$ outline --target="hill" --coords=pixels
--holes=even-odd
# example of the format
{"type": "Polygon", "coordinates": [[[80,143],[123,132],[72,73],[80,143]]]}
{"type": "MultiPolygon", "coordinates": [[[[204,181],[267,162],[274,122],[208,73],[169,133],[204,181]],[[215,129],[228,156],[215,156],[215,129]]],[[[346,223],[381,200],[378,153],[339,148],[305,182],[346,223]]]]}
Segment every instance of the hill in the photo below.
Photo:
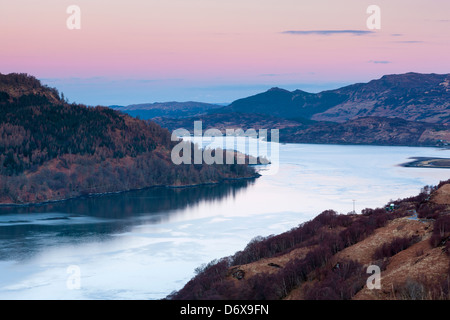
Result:
{"type": "Polygon", "coordinates": [[[177,117],[162,116],[154,118],[161,126],[173,130],[179,128],[189,128],[193,126],[194,121],[203,121],[203,128],[216,128],[224,132],[227,128],[258,129],[280,129],[280,142],[295,143],[365,144],[378,145],[432,146],[444,146],[450,144],[450,90],[449,85],[450,75],[408,73],[399,75],[388,75],[376,80],[352,85],[334,90],[325,91],[315,94],[305,92],[300,90],[290,91],[279,88],[273,88],[263,93],[237,100],[225,107],[211,109],[195,116],[177,117]]]}
{"type": "Polygon", "coordinates": [[[404,146],[444,146],[450,142],[450,127],[446,124],[436,124],[424,122],[410,121],[398,118],[370,117],[359,118],[342,123],[309,120],[304,118],[287,119],[261,114],[240,113],[234,112],[232,113],[216,113],[181,119],[165,118],[152,119],[163,127],[172,131],[178,128],[184,128],[193,131],[194,121],[202,121],[204,130],[215,128],[221,130],[225,135],[226,129],[241,129],[246,130],[252,128],[256,130],[263,129],[280,129],[280,142],[289,143],[349,144],[404,146]]]}
{"type": "Polygon", "coordinates": [[[159,103],[137,104],[126,106],[111,106],[111,108],[121,111],[135,117],[146,120],[152,119],[156,117],[181,118],[197,116],[205,113],[209,111],[224,107],[220,105],[188,101],[190,102],[169,102],[159,103]]]}
{"type": "MultiPolygon", "coordinates": [[[[206,114],[193,117],[174,119],[175,118],[157,117],[152,120],[171,131],[175,130],[179,128],[184,128],[193,132],[194,121],[202,121],[203,129],[205,130],[213,128],[217,129],[224,133],[226,132],[226,129],[247,129],[252,128],[256,130],[262,129],[273,128],[283,129],[286,128],[291,127],[295,128],[301,125],[301,120],[291,120],[260,114],[238,113],[214,113],[210,114],[206,114]]],[[[314,123],[314,121],[305,120],[306,123],[314,123]]]]}
{"type": "Polygon", "coordinates": [[[280,133],[280,140],[288,142],[299,143],[349,144],[378,145],[403,146],[441,146],[450,141],[450,127],[446,124],[434,124],[425,122],[413,121],[409,121],[399,118],[377,117],[361,117],[341,123],[317,121],[314,125],[306,126],[284,128],[280,133]]]}
{"type": "Polygon", "coordinates": [[[77,104],[69,104],[57,90],[41,85],[38,80],[25,74],[0,75],[0,203],[22,204],[58,200],[94,193],[116,192],[160,185],[179,186],[206,183],[215,183],[231,178],[247,178],[257,176],[253,168],[243,165],[174,165],[171,160],[171,150],[178,141],[171,141],[171,132],[150,121],[143,121],[106,107],[89,107],[77,104]]]}
{"type": "Polygon", "coordinates": [[[433,123],[448,123],[450,119],[450,74],[429,74],[408,73],[396,75],[386,75],[377,80],[373,80],[365,84],[356,84],[332,91],[334,94],[347,97],[344,101],[330,108],[323,112],[317,113],[311,117],[315,120],[321,120],[342,122],[359,117],[375,116],[376,117],[396,117],[410,121],[419,121],[433,123]]]}
{"type": "Polygon", "coordinates": [[[232,256],[213,261],[197,269],[197,275],[179,291],[171,294],[167,299],[180,300],[208,300],[212,299],[235,300],[339,300],[445,299],[450,299],[450,204],[449,196],[450,179],[435,187],[425,186],[419,195],[394,201],[394,210],[389,209],[391,202],[386,208],[366,209],[360,214],[339,214],[332,210],[325,211],[312,220],[284,233],[267,237],[257,237],[248,244],[246,248],[232,256]],[[380,288],[368,287],[370,274],[369,267],[380,270],[380,288]]]}
{"type": "Polygon", "coordinates": [[[448,122],[450,118],[450,74],[429,74],[407,73],[398,75],[386,75],[379,79],[373,80],[367,83],[360,83],[333,90],[324,91],[316,94],[309,93],[299,90],[291,92],[280,88],[273,88],[263,93],[235,101],[228,106],[218,110],[212,111],[222,113],[227,112],[256,113],[285,118],[293,118],[300,117],[318,121],[343,122],[362,117],[395,117],[410,121],[418,121],[434,123],[441,123],[448,122]]]}

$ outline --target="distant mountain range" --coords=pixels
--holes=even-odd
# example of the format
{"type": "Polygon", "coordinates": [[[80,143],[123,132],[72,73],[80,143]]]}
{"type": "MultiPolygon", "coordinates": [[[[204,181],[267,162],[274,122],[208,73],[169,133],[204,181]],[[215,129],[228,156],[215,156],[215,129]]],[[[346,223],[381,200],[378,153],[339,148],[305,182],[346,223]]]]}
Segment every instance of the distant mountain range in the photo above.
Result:
{"type": "Polygon", "coordinates": [[[188,101],[190,102],[170,102],[158,103],[136,104],[125,106],[109,106],[113,109],[127,113],[132,116],[141,118],[142,119],[150,119],[158,117],[183,118],[197,116],[212,110],[218,109],[224,107],[222,105],[188,101]]]}
{"type": "Polygon", "coordinates": [[[204,122],[203,128],[238,128],[246,129],[251,128],[280,129],[280,139],[284,142],[313,143],[376,144],[389,145],[431,146],[448,144],[450,140],[450,74],[429,74],[407,73],[398,75],[387,75],[367,83],[360,83],[333,90],[324,91],[316,94],[298,90],[290,91],[279,88],[273,88],[265,92],[249,97],[237,100],[225,107],[208,109],[204,113],[186,117],[158,116],[152,119],[162,126],[172,130],[178,128],[190,128],[197,119],[204,122]]]}
{"type": "Polygon", "coordinates": [[[292,92],[278,88],[273,88],[263,93],[235,101],[230,105],[214,112],[226,112],[257,113],[286,118],[296,118],[300,117],[318,121],[343,122],[362,117],[396,117],[411,121],[421,121],[435,123],[444,123],[450,121],[450,74],[439,75],[435,74],[429,74],[408,73],[406,74],[384,76],[380,79],[364,83],[355,84],[334,90],[325,91],[315,94],[305,92],[300,90],[296,90],[292,92]]]}

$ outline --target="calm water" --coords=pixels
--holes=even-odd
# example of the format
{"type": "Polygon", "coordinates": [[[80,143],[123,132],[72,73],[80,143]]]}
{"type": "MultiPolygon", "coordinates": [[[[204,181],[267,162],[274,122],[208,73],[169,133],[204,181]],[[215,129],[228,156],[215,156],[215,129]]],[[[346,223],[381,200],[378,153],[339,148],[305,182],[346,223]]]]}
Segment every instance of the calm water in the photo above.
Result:
{"type": "Polygon", "coordinates": [[[331,208],[343,213],[351,212],[355,200],[357,212],[366,207],[379,207],[393,199],[417,194],[422,186],[450,178],[450,170],[407,168],[397,166],[412,157],[428,156],[449,157],[450,151],[428,148],[310,145],[290,144],[280,146],[280,168],[276,175],[264,175],[256,180],[181,189],[158,188],[30,207],[0,208],[0,299],[159,299],[180,288],[194,275],[195,268],[216,258],[230,255],[243,248],[255,236],[281,233],[313,217],[322,211],[331,208]],[[68,266],[76,266],[80,273],[80,289],[74,289],[66,284],[72,275],[68,271],[68,266]]]}

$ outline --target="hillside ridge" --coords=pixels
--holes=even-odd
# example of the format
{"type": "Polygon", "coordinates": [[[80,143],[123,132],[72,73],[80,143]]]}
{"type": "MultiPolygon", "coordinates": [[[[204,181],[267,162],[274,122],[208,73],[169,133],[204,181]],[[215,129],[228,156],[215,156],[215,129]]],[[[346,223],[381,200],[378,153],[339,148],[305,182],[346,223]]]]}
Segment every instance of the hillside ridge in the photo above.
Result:
{"type": "Polygon", "coordinates": [[[280,142],[291,143],[350,144],[408,146],[448,146],[450,142],[450,74],[422,74],[410,72],[405,74],[386,75],[366,83],[359,83],[333,90],[323,91],[315,94],[299,90],[290,91],[277,87],[255,95],[237,100],[222,108],[215,108],[194,116],[176,117],[162,115],[152,119],[163,127],[173,130],[192,126],[195,121],[203,121],[203,128],[216,128],[224,132],[228,129],[280,129],[280,142]]]}
{"type": "Polygon", "coordinates": [[[169,295],[166,299],[183,300],[207,300],[211,299],[232,300],[434,300],[450,300],[450,179],[435,186],[425,186],[418,195],[390,202],[385,208],[365,209],[360,213],[339,214],[332,210],[324,211],[316,217],[284,233],[267,237],[256,237],[242,250],[229,257],[218,259],[197,269],[197,274],[180,290],[169,295]],[[369,279],[373,267],[379,270],[380,287],[373,288],[369,279]]]}
{"type": "Polygon", "coordinates": [[[450,74],[423,74],[411,72],[404,74],[385,75],[379,79],[372,80],[367,83],[359,83],[332,90],[323,91],[316,94],[305,92],[300,90],[290,91],[278,88],[272,88],[265,92],[249,97],[237,100],[224,108],[211,111],[220,113],[229,112],[257,113],[270,115],[285,118],[301,117],[318,121],[343,122],[361,117],[373,116],[378,117],[397,117],[405,120],[438,123],[448,122],[450,118],[450,74]]]}
{"type": "Polygon", "coordinates": [[[43,85],[35,77],[24,74],[0,75],[0,204],[23,204],[62,200],[79,196],[123,191],[155,186],[182,186],[221,182],[225,179],[250,178],[259,176],[254,169],[246,164],[240,165],[175,165],[171,159],[171,150],[180,141],[172,141],[170,132],[152,121],[144,121],[106,107],[90,107],[76,103],[69,104],[57,90],[43,85]]]}

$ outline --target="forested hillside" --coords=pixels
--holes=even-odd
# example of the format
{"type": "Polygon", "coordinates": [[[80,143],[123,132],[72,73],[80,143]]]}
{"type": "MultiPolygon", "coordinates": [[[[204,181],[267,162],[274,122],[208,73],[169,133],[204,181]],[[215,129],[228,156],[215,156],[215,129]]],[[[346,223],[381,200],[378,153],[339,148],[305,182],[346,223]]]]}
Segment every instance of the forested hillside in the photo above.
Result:
{"type": "Polygon", "coordinates": [[[170,158],[171,149],[178,142],[173,142],[169,131],[150,121],[143,121],[105,107],[89,107],[77,104],[69,104],[57,90],[43,86],[34,77],[22,74],[0,75],[0,203],[23,203],[53,200],[93,193],[115,192],[158,185],[186,185],[218,182],[224,179],[255,176],[255,170],[245,165],[174,165],[170,158]]]}

